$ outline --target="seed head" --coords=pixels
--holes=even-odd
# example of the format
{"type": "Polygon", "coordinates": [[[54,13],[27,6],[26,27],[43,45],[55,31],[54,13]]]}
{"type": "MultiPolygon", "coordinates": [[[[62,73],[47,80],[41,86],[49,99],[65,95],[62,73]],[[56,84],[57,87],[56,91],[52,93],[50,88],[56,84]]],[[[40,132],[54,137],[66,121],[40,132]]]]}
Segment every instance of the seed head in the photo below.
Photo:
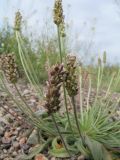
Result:
{"type": "Polygon", "coordinates": [[[78,90],[77,83],[76,67],[76,57],[74,56],[68,56],[67,59],[67,63],[66,70],[68,74],[67,77],[65,85],[68,92],[69,96],[73,96],[77,95],[78,90]]]}
{"type": "Polygon", "coordinates": [[[58,27],[64,20],[63,11],[62,4],[62,0],[55,0],[54,9],[54,22],[58,27]]]}
{"type": "Polygon", "coordinates": [[[61,93],[60,95],[60,90],[62,83],[64,80],[66,76],[66,73],[63,68],[63,65],[59,64],[61,65],[58,64],[58,65],[53,66],[50,72],[50,78],[48,83],[47,84],[47,91],[46,98],[45,107],[48,111],[49,114],[57,111],[60,109],[60,97],[61,93]]]}
{"type": "Polygon", "coordinates": [[[6,54],[8,55],[3,55],[1,58],[1,68],[7,80],[11,83],[16,83],[18,78],[18,72],[17,67],[15,62],[15,58],[13,54],[6,54]]]}
{"type": "Polygon", "coordinates": [[[15,20],[14,29],[18,31],[22,30],[21,29],[21,26],[22,16],[19,10],[17,13],[16,11],[15,20]]]}
{"type": "Polygon", "coordinates": [[[65,25],[64,20],[60,25],[60,31],[61,37],[66,37],[65,29],[65,25]]]}

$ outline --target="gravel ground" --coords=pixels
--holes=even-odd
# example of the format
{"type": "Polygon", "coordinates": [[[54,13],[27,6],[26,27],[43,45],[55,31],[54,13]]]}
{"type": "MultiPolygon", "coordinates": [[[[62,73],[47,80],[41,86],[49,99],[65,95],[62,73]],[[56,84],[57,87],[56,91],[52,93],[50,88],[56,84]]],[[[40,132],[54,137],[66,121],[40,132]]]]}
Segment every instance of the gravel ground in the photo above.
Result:
{"type": "MultiPolygon", "coordinates": [[[[38,145],[38,140],[35,135],[37,134],[36,130],[31,129],[31,126],[25,122],[20,113],[16,108],[15,104],[13,102],[5,93],[1,92],[0,93],[0,160],[17,160],[18,155],[20,155],[24,153],[28,153],[34,146],[38,145]],[[10,113],[6,112],[6,110],[9,110],[10,113]],[[3,108],[4,106],[4,110],[3,108]]],[[[27,85],[19,84],[19,88],[22,94],[31,108],[35,111],[39,111],[43,112],[45,110],[41,107],[43,103],[43,102],[38,99],[37,95],[29,85],[27,85]]],[[[46,158],[44,155],[40,154],[33,159],[38,160],[48,160],[46,159],[53,160],[59,160],[53,157],[46,158]]],[[[115,119],[118,118],[120,119],[120,106],[118,106],[118,109],[116,113],[115,119]]],[[[115,99],[120,97],[120,94],[116,93],[114,93],[112,97],[112,100],[116,100],[115,99]]],[[[92,104],[92,102],[95,95],[93,90],[90,100],[92,104]]],[[[84,160],[84,158],[83,156],[79,156],[76,160],[84,160]]],[[[12,88],[11,92],[16,92],[13,86],[9,86],[12,88]]],[[[106,94],[105,93],[105,92],[100,92],[102,93],[98,96],[106,94]]],[[[86,92],[84,92],[84,97],[86,97],[86,92]]],[[[86,102],[86,98],[84,101],[84,105],[86,102]]],[[[19,97],[18,100],[19,102],[19,97]]]]}

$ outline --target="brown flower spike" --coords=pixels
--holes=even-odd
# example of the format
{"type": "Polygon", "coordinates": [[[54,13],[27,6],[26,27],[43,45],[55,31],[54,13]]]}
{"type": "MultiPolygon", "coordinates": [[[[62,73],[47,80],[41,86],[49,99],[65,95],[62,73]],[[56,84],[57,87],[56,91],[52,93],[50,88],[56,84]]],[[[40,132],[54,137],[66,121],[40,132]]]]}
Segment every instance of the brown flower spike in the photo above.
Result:
{"type": "Polygon", "coordinates": [[[68,72],[67,79],[65,85],[68,92],[69,96],[73,96],[77,95],[78,90],[77,83],[76,68],[76,57],[74,56],[68,56],[67,59],[67,63],[66,68],[67,74],[68,72]]]}
{"type": "Polygon", "coordinates": [[[63,65],[59,64],[61,65],[58,64],[58,65],[53,66],[50,72],[50,77],[49,81],[47,85],[47,89],[46,100],[45,107],[48,111],[48,113],[53,113],[59,110],[60,108],[60,90],[62,83],[66,77],[66,73],[63,68],[63,65]]]}
{"type": "Polygon", "coordinates": [[[54,11],[54,23],[59,26],[62,22],[63,24],[64,19],[63,12],[62,4],[62,0],[55,0],[54,11]]]}
{"type": "Polygon", "coordinates": [[[0,58],[1,60],[1,68],[7,80],[11,83],[16,83],[18,78],[18,74],[17,67],[15,62],[15,58],[13,54],[6,54],[8,55],[4,55],[0,58]]]}

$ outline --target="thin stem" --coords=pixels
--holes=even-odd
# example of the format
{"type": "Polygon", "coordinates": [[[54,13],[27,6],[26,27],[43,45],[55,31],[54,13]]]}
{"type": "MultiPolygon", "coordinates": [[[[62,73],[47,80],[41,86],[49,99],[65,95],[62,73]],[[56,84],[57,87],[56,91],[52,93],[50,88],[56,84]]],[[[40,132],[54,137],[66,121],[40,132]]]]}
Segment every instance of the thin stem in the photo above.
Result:
{"type": "Polygon", "coordinates": [[[64,101],[67,115],[68,121],[69,126],[74,137],[73,129],[72,131],[72,126],[70,120],[70,118],[67,105],[67,99],[66,94],[65,85],[63,83],[64,96],[64,101]]]}
{"type": "MultiPolygon", "coordinates": [[[[32,73],[37,84],[39,84],[39,81],[37,76],[35,72],[35,68],[34,68],[30,58],[29,54],[24,45],[23,42],[20,32],[18,32],[18,36],[20,41],[21,46],[25,54],[24,53],[25,58],[26,56],[27,62],[29,65],[30,71],[31,69],[31,75],[32,73]]],[[[40,89],[41,89],[41,88],[40,87],[40,89]]]]}
{"type": "Polygon", "coordinates": [[[63,61],[62,56],[62,52],[61,41],[61,37],[60,39],[61,35],[60,37],[60,31],[59,26],[57,26],[58,36],[58,42],[60,55],[60,60],[62,64],[63,61]]]}
{"type": "Polygon", "coordinates": [[[89,75],[89,86],[87,98],[87,112],[89,109],[89,103],[91,91],[91,77],[89,75]]]}
{"type": "Polygon", "coordinates": [[[98,98],[98,94],[100,85],[100,80],[101,70],[101,66],[98,67],[98,71],[97,84],[97,88],[96,93],[95,100],[93,104],[93,106],[95,106],[98,98]]]}
{"type": "Polygon", "coordinates": [[[56,128],[58,132],[62,142],[64,146],[70,157],[71,157],[71,155],[66,145],[62,135],[60,131],[54,116],[51,112],[51,116],[56,128]]]}
{"type": "Polygon", "coordinates": [[[16,31],[16,37],[18,45],[19,53],[19,54],[21,61],[23,67],[26,75],[29,81],[34,87],[38,92],[40,95],[41,97],[43,94],[40,87],[39,87],[37,82],[36,84],[36,78],[35,80],[36,75],[33,68],[31,70],[31,67],[30,62],[29,58],[27,55],[26,57],[23,51],[22,42],[21,37],[19,33],[19,32],[16,31]],[[25,60],[28,59],[29,61],[27,61],[25,60]]]}
{"type": "Polygon", "coordinates": [[[71,98],[73,106],[74,113],[76,124],[80,137],[82,140],[83,144],[85,144],[83,136],[81,132],[78,120],[76,107],[75,102],[74,96],[71,97],[71,98]]]}
{"type": "Polygon", "coordinates": [[[116,81],[114,89],[116,89],[118,85],[118,84],[120,81],[120,70],[119,68],[116,80],[117,82],[116,81]]]}
{"type": "Polygon", "coordinates": [[[80,71],[79,82],[79,89],[80,87],[79,91],[79,95],[80,97],[79,96],[80,100],[80,106],[81,118],[83,122],[83,100],[82,87],[82,73],[81,68],[80,66],[79,73],[80,71]]]}
{"type": "MultiPolygon", "coordinates": [[[[67,97],[65,88],[65,84],[63,83],[64,97],[64,101],[67,115],[67,119],[68,119],[69,126],[73,134],[72,126],[70,121],[69,110],[68,112],[67,101],[67,97]]],[[[57,26],[58,36],[59,52],[60,54],[60,60],[62,64],[63,61],[62,56],[62,52],[61,39],[59,26],[57,26]]]]}
{"type": "Polygon", "coordinates": [[[41,136],[38,128],[36,129],[37,131],[37,135],[38,141],[40,144],[41,140],[41,136]]]}

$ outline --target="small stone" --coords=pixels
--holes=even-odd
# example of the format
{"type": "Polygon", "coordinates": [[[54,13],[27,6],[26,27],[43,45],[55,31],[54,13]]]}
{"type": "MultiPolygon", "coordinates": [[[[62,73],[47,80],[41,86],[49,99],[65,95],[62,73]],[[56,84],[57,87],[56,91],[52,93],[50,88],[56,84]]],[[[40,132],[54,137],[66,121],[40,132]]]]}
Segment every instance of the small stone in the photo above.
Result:
{"type": "Polygon", "coordinates": [[[0,136],[3,136],[4,135],[4,131],[3,127],[0,126],[0,136]]]}
{"type": "Polygon", "coordinates": [[[30,146],[26,144],[22,144],[24,145],[21,145],[21,148],[24,152],[26,155],[28,153],[30,146]]]}
{"type": "Polygon", "coordinates": [[[5,138],[10,138],[12,134],[13,133],[9,132],[6,131],[4,135],[5,138]]]}
{"type": "Polygon", "coordinates": [[[0,159],[3,160],[5,157],[3,153],[1,156],[0,154],[0,159]]]}
{"type": "Polygon", "coordinates": [[[9,149],[11,147],[11,143],[7,143],[9,144],[5,144],[1,146],[3,150],[4,149],[9,149]]]}
{"type": "Polygon", "coordinates": [[[36,98],[35,97],[31,97],[30,102],[33,104],[37,103],[36,102],[36,98]]]}
{"type": "Polygon", "coordinates": [[[13,157],[16,157],[18,155],[16,151],[15,150],[12,154],[13,157]]]}
{"type": "Polygon", "coordinates": [[[37,132],[38,131],[34,130],[33,131],[29,137],[27,141],[27,144],[30,144],[35,145],[39,143],[38,140],[37,132]]]}
{"type": "Polygon", "coordinates": [[[13,133],[13,135],[18,135],[18,131],[16,129],[13,133]]]}
{"type": "Polygon", "coordinates": [[[85,156],[83,155],[82,155],[78,157],[78,160],[85,160],[85,156]]]}
{"type": "Polygon", "coordinates": [[[13,141],[13,146],[16,150],[17,149],[21,146],[20,145],[16,140],[14,143],[13,141]]]}
{"type": "Polygon", "coordinates": [[[48,160],[43,154],[39,154],[37,155],[36,155],[34,160],[48,160]]]}
{"type": "Polygon", "coordinates": [[[52,157],[51,160],[56,160],[56,158],[54,157],[52,157]]]}
{"type": "Polygon", "coordinates": [[[19,144],[22,145],[26,143],[27,139],[28,138],[24,137],[20,139],[19,144]]]}
{"type": "Polygon", "coordinates": [[[12,123],[13,121],[13,120],[10,114],[6,114],[5,117],[4,117],[7,122],[8,123],[12,123]]]}
{"type": "Polygon", "coordinates": [[[23,96],[29,94],[31,92],[27,89],[26,88],[23,92],[22,96],[23,94],[23,96]]]}
{"type": "Polygon", "coordinates": [[[12,141],[15,141],[17,136],[13,136],[11,137],[12,141]]]}
{"type": "Polygon", "coordinates": [[[7,152],[6,148],[5,150],[4,148],[3,151],[6,155],[7,152]]]}
{"type": "Polygon", "coordinates": [[[21,129],[21,127],[17,127],[16,130],[19,132],[21,129]]]}
{"type": "Polygon", "coordinates": [[[3,137],[2,140],[3,145],[4,144],[8,144],[11,143],[11,139],[9,138],[7,138],[3,137]]]}
{"type": "Polygon", "coordinates": [[[10,153],[12,153],[14,151],[14,147],[12,147],[14,146],[10,147],[9,152],[10,153]]]}

